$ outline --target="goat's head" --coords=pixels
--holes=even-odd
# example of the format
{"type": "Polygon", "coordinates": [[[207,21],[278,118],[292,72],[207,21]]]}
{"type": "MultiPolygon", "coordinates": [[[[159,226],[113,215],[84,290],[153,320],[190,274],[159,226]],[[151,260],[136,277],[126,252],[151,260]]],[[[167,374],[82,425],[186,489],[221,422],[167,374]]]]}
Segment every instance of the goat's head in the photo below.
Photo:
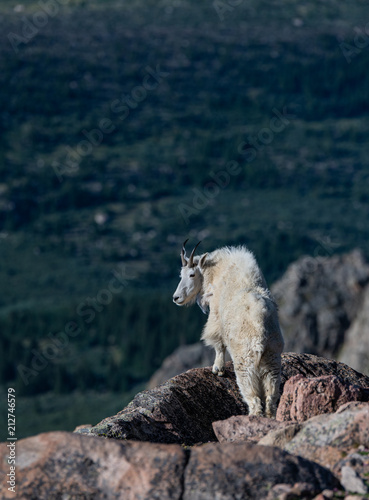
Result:
{"type": "Polygon", "coordinates": [[[200,242],[195,247],[192,251],[189,258],[187,257],[185,247],[188,240],[186,240],[183,245],[181,252],[181,256],[182,266],[180,276],[181,279],[173,296],[173,300],[178,306],[189,305],[195,302],[198,294],[201,292],[203,282],[202,267],[208,254],[206,253],[199,258],[194,256],[196,250],[200,242]]]}

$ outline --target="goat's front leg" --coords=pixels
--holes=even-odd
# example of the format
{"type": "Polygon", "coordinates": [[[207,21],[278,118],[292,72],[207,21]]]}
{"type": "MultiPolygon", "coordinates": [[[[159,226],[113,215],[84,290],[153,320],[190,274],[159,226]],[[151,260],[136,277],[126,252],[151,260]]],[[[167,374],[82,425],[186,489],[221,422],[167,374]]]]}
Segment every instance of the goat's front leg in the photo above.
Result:
{"type": "Polygon", "coordinates": [[[213,373],[219,376],[223,376],[225,371],[225,352],[226,348],[224,344],[220,326],[217,314],[216,315],[212,309],[210,309],[210,313],[201,338],[207,346],[211,346],[215,349],[216,355],[212,370],[213,373]]]}
{"type": "Polygon", "coordinates": [[[223,376],[225,372],[225,350],[226,350],[225,346],[221,343],[218,343],[213,346],[216,352],[216,355],[214,363],[212,368],[212,372],[216,375],[221,376],[223,376]]]}

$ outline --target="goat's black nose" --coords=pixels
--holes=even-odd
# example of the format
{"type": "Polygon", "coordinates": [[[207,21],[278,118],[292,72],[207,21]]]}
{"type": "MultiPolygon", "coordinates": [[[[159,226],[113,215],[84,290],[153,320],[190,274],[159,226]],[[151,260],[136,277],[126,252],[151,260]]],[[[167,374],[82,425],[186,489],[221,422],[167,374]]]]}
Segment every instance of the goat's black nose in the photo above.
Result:
{"type": "Polygon", "coordinates": [[[179,298],[179,296],[173,296],[173,301],[175,301],[176,302],[179,298]]]}

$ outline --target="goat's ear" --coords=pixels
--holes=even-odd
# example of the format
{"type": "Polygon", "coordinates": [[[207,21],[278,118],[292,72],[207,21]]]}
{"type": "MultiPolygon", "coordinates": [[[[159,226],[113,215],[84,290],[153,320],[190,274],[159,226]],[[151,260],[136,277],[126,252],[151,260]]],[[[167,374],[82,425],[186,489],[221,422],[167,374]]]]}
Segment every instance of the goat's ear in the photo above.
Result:
{"type": "Polygon", "coordinates": [[[199,261],[198,266],[200,269],[200,271],[203,267],[204,269],[204,265],[208,255],[208,253],[204,253],[206,254],[202,255],[199,261]]]}

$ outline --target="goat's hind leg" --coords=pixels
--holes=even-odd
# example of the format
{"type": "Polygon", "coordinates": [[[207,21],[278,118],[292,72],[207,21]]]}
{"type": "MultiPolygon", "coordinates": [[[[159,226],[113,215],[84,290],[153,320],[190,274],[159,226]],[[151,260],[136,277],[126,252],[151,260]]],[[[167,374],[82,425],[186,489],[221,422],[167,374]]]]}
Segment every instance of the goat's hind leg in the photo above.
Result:
{"type": "Polygon", "coordinates": [[[265,413],[266,417],[271,418],[275,418],[277,409],[277,404],[279,397],[280,379],[281,365],[280,356],[275,359],[267,366],[263,375],[263,384],[265,396],[265,413]]]}
{"type": "Polygon", "coordinates": [[[247,364],[235,364],[235,370],[237,381],[241,394],[249,409],[249,415],[263,416],[263,390],[260,378],[258,372],[255,368],[253,359],[249,359],[247,364]]]}

